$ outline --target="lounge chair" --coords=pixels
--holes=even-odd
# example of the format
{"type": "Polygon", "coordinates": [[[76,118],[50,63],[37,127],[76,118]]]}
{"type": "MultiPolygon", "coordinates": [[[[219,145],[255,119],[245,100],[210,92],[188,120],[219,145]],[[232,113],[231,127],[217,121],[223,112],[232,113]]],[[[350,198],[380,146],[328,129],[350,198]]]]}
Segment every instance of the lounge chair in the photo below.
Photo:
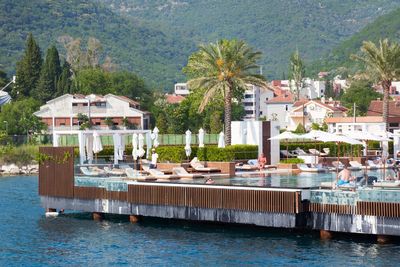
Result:
{"type": "Polygon", "coordinates": [[[340,170],[344,168],[344,164],[342,162],[338,161],[334,161],[333,160],[332,165],[334,168],[334,169],[338,169],[340,170]]]}
{"type": "Polygon", "coordinates": [[[287,150],[280,150],[281,157],[284,158],[290,158],[296,156],[292,154],[287,150]]]}
{"type": "Polygon", "coordinates": [[[136,170],[135,170],[132,168],[126,168],[125,171],[127,178],[139,180],[137,181],[153,181],[157,180],[157,178],[150,176],[145,176],[141,174],[141,173],[136,170]]]}
{"type": "Polygon", "coordinates": [[[314,155],[321,156],[327,156],[327,154],[325,153],[323,153],[319,151],[316,149],[309,149],[309,152],[314,155]]]}
{"type": "Polygon", "coordinates": [[[99,172],[94,170],[90,170],[86,167],[80,167],[81,172],[85,175],[88,176],[99,176],[103,174],[99,172]]]}
{"type": "Polygon", "coordinates": [[[381,164],[380,163],[376,163],[372,160],[368,160],[367,163],[369,169],[376,169],[381,168],[381,164]]]}
{"type": "Polygon", "coordinates": [[[298,164],[298,168],[302,171],[307,172],[325,172],[329,170],[325,168],[320,165],[298,164]]]}
{"type": "Polygon", "coordinates": [[[330,153],[330,148],[323,148],[324,153],[328,156],[330,153]]]}
{"type": "Polygon", "coordinates": [[[304,150],[298,147],[292,152],[295,153],[297,155],[308,155],[304,150]]]}
{"type": "Polygon", "coordinates": [[[179,179],[182,178],[177,175],[169,175],[163,174],[165,173],[161,171],[156,169],[149,169],[148,171],[150,175],[151,176],[158,179],[167,179],[171,180],[175,179],[179,179]]]}
{"type": "Polygon", "coordinates": [[[357,161],[351,161],[349,162],[350,166],[350,167],[347,168],[350,170],[355,171],[359,170],[366,169],[366,166],[364,166],[360,163],[357,161]]]}
{"type": "Polygon", "coordinates": [[[191,167],[195,170],[199,172],[220,172],[220,169],[216,168],[205,167],[203,164],[202,165],[196,156],[195,159],[194,157],[190,163],[191,167]]]}
{"type": "Polygon", "coordinates": [[[189,173],[182,167],[174,167],[172,170],[173,175],[176,175],[180,177],[181,178],[188,178],[192,179],[199,178],[204,178],[204,176],[200,174],[195,174],[189,173]]]}
{"type": "Polygon", "coordinates": [[[104,171],[108,174],[111,175],[115,175],[120,176],[126,174],[125,170],[121,169],[114,168],[112,169],[108,167],[104,167],[104,171]]]}
{"type": "Polygon", "coordinates": [[[400,186],[400,181],[398,180],[394,181],[377,181],[373,183],[373,187],[386,188],[399,188],[400,186]]]}

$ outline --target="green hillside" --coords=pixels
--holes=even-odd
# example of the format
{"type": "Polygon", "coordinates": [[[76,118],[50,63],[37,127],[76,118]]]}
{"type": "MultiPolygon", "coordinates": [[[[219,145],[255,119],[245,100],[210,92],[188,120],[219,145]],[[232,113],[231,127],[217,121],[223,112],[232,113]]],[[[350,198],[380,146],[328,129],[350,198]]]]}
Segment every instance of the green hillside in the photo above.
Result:
{"type": "Polygon", "coordinates": [[[400,41],[400,8],[378,18],[373,22],[369,24],[359,32],[357,33],[334,48],[331,52],[312,64],[310,71],[325,70],[329,71],[334,70],[340,67],[345,67],[351,71],[355,68],[357,63],[350,59],[350,55],[353,54],[358,53],[363,41],[368,40],[377,43],[378,39],[388,38],[392,40],[400,41]]]}
{"type": "Polygon", "coordinates": [[[258,49],[264,52],[264,59],[262,63],[264,67],[264,73],[271,78],[281,78],[283,72],[287,73],[289,56],[297,47],[307,62],[320,58],[337,45],[378,17],[400,6],[400,2],[396,0],[271,0],[226,0],[222,1],[210,0],[112,0],[96,0],[108,5],[116,11],[137,21],[145,21],[147,25],[155,25],[171,36],[182,36],[182,39],[192,39],[195,43],[214,41],[220,38],[237,38],[245,40],[258,49]]]}
{"type": "MultiPolygon", "coordinates": [[[[96,3],[86,3],[76,0],[58,1],[36,0],[24,1],[2,0],[0,4],[0,66],[9,73],[15,71],[15,63],[20,57],[23,51],[27,33],[32,32],[42,48],[42,54],[51,43],[56,43],[58,37],[67,34],[75,38],[82,38],[82,45],[89,36],[97,37],[103,45],[104,53],[110,55],[114,61],[118,64],[120,69],[126,69],[134,71],[140,75],[160,86],[171,86],[174,81],[181,79],[182,75],[180,70],[186,62],[191,46],[183,40],[167,36],[159,30],[134,23],[113,12],[108,8],[96,3]]],[[[58,43],[58,48],[63,51],[62,47],[58,43]]]]}

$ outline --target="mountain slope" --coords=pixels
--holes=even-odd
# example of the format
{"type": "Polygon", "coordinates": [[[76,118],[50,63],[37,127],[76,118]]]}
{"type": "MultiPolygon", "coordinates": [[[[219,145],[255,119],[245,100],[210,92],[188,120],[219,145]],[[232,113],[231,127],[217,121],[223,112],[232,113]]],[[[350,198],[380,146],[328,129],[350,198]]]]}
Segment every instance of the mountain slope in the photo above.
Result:
{"type": "Polygon", "coordinates": [[[350,59],[350,55],[358,53],[363,42],[367,40],[377,43],[379,39],[388,38],[393,41],[400,41],[400,8],[378,18],[373,22],[369,24],[359,32],[354,35],[337,46],[328,54],[319,60],[313,63],[310,70],[314,72],[321,70],[331,71],[341,67],[346,67],[351,71],[355,68],[357,63],[350,59]]]}
{"type": "Polygon", "coordinates": [[[181,36],[185,39],[192,39],[195,43],[214,41],[220,38],[239,38],[245,40],[258,49],[264,52],[264,73],[270,77],[281,78],[283,72],[287,73],[289,56],[297,48],[307,61],[314,60],[325,54],[336,45],[358,31],[378,17],[400,6],[399,0],[322,0],[318,1],[312,0],[228,0],[222,1],[206,0],[97,0],[109,6],[114,10],[136,21],[157,26],[168,34],[181,36]]]}
{"type": "MultiPolygon", "coordinates": [[[[32,32],[42,48],[42,54],[51,43],[55,43],[58,37],[67,34],[77,38],[82,38],[83,45],[88,36],[93,36],[100,40],[104,48],[104,52],[112,57],[121,68],[131,70],[160,86],[171,86],[174,81],[181,79],[182,75],[180,70],[187,60],[187,51],[191,50],[191,46],[183,41],[166,36],[162,31],[142,25],[135,24],[113,12],[109,8],[97,3],[84,3],[78,0],[56,1],[37,0],[23,1],[1,0],[0,5],[0,65],[10,73],[15,69],[15,63],[20,57],[23,51],[27,33],[32,32]]],[[[57,46],[63,52],[62,46],[57,46]]]]}

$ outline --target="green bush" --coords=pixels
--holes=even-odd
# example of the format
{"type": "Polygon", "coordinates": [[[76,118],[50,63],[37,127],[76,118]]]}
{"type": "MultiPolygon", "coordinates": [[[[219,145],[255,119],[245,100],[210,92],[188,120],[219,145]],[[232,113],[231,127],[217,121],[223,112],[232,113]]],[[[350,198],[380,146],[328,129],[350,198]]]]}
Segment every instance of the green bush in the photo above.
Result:
{"type": "Polygon", "coordinates": [[[299,158],[290,158],[288,159],[280,160],[280,163],[287,164],[297,164],[304,163],[304,160],[299,158]]]}
{"type": "Polygon", "coordinates": [[[0,159],[3,163],[9,164],[13,163],[20,167],[25,165],[30,164],[36,159],[39,152],[38,147],[39,146],[25,145],[24,146],[14,147],[2,147],[1,152],[5,151],[3,149],[7,150],[7,153],[3,154],[0,159]]]}
{"type": "MultiPolygon", "coordinates": [[[[328,155],[333,157],[337,155],[337,151],[338,147],[336,143],[332,142],[328,142],[324,143],[322,142],[318,142],[317,141],[316,146],[314,142],[293,142],[288,144],[288,150],[290,151],[294,150],[299,147],[308,153],[308,150],[316,148],[318,150],[322,151],[323,148],[329,148],[331,153],[328,155]]],[[[355,145],[351,146],[350,144],[340,144],[340,156],[361,156],[363,147],[362,145],[355,145]]],[[[287,146],[285,142],[281,142],[280,145],[280,149],[282,150],[286,150],[287,146]]]]}

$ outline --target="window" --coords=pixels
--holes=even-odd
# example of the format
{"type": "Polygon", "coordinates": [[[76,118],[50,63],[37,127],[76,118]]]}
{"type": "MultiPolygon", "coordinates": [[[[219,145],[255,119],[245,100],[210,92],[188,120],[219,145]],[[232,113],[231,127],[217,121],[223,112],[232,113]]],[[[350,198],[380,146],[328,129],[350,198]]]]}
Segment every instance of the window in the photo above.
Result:
{"type": "Polygon", "coordinates": [[[95,124],[96,126],[100,126],[102,124],[100,122],[96,122],[95,124]]]}
{"type": "Polygon", "coordinates": [[[247,102],[243,104],[245,105],[243,106],[253,106],[253,102],[247,102]]]}
{"type": "Polygon", "coordinates": [[[399,123],[389,123],[389,127],[399,127],[399,123]]]}
{"type": "Polygon", "coordinates": [[[267,101],[270,99],[267,97],[266,100],[267,101]]]}
{"type": "Polygon", "coordinates": [[[72,103],[72,106],[78,106],[78,103],[72,103]]]}
{"type": "Polygon", "coordinates": [[[88,106],[88,103],[82,103],[82,106],[88,106]]]}
{"type": "Polygon", "coordinates": [[[248,115],[253,115],[253,111],[251,110],[247,110],[244,112],[248,115]]]}
{"type": "Polygon", "coordinates": [[[288,111],[288,105],[285,105],[285,110],[288,111]]]}
{"type": "Polygon", "coordinates": [[[60,123],[60,126],[65,126],[65,123],[60,123]]]}
{"type": "Polygon", "coordinates": [[[245,98],[253,98],[253,95],[251,94],[245,94],[245,98]]]}
{"type": "Polygon", "coordinates": [[[95,106],[98,107],[106,107],[106,102],[95,102],[95,106]]]}
{"type": "Polygon", "coordinates": [[[264,112],[260,111],[260,115],[264,114],[262,113],[264,112]]]}
{"type": "Polygon", "coordinates": [[[113,124],[114,126],[118,126],[119,125],[118,122],[114,122],[113,124]]]}

